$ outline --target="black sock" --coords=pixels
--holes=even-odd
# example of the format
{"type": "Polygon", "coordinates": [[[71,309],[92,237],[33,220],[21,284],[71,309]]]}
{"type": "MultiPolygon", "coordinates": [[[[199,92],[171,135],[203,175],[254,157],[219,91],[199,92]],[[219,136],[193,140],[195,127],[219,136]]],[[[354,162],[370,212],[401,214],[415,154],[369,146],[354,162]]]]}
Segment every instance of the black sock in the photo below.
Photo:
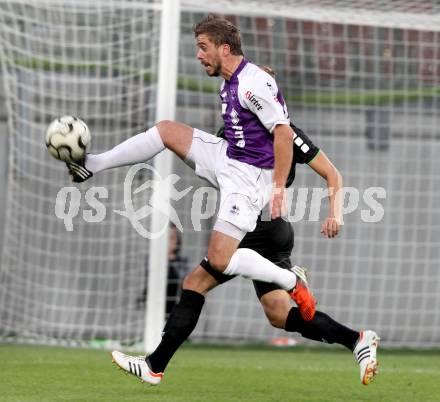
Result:
{"type": "Polygon", "coordinates": [[[286,320],[285,329],[288,332],[299,332],[303,337],[317,341],[329,343],[337,343],[342,345],[353,351],[354,348],[359,336],[359,333],[337,322],[326,314],[317,310],[312,321],[304,321],[301,316],[298,308],[292,307],[286,320]]]}
{"type": "Polygon", "coordinates": [[[204,303],[205,297],[201,294],[191,290],[183,290],[181,296],[179,303],[175,305],[168,319],[164,329],[161,342],[154,352],[146,359],[148,364],[153,372],[158,373],[163,372],[176,351],[189,336],[194,329],[197,323],[204,303]]]}

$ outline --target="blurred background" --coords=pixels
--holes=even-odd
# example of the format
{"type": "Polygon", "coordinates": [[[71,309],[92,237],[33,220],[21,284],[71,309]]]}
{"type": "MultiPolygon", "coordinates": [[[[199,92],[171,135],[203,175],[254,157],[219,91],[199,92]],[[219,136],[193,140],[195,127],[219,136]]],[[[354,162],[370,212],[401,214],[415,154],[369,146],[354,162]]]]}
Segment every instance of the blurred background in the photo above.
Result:
{"type": "MultiPolygon", "coordinates": [[[[344,185],[358,190],[359,207],[344,216],[345,225],[337,239],[324,240],[318,231],[328,209],[323,199],[318,219],[308,219],[317,205],[312,203],[312,189],[326,186],[307,166],[298,166],[295,188],[308,188],[304,218],[295,223],[295,246],[291,261],[310,268],[312,284],[321,309],[351,327],[376,329],[387,346],[440,347],[440,158],[440,4],[429,1],[377,0],[217,1],[212,6],[197,0],[182,0],[180,12],[176,119],[211,133],[221,125],[218,94],[219,80],[206,77],[195,57],[196,49],[191,26],[209,12],[221,12],[240,28],[246,57],[256,63],[271,65],[285,96],[292,120],[327,154],[344,176],[344,185]],[[385,188],[386,198],[375,197],[385,212],[380,222],[366,223],[361,217],[372,209],[363,196],[368,188],[385,188]]],[[[140,236],[125,218],[113,212],[124,208],[123,184],[128,168],[107,171],[78,186],[82,199],[70,233],[55,213],[56,196],[63,186],[72,186],[62,165],[47,154],[44,142],[44,130],[53,118],[66,114],[80,116],[89,126],[93,136],[91,152],[100,153],[154,124],[158,81],[160,52],[161,21],[161,0],[76,0],[0,0],[0,251],[0,341],[96,346],[117,343],[134,347],[143,341],[146,319],[145,308],[149,276],[149,241],[140,236]],[[83,220],[84,210],[90,210],[84,195],[91,186],[104,186],[108,191],[105,220],[94,223],[83,220]]],[[[262,342],[285,334],[269,326],[249,281],[236,279],[210,293],[192,341],[227,343],[262,342]]],[[[173,171],[181,177],[176,186],[179,190],[194,186],[190,193],[174,205],[185,229],[172,244],[178,244],[177,263],[175,249],[171,253],[166,308],[178,298],[180,280],[205,256],[211,220],[202,221],[201,231],[194,231],[191,219],[191,202],[195,190],[204,184],[178,159],[173,160],[173,171]]],[[[145,204],[151,195],[148,191],[133,197],[136,209],[145,204]]],[[[148,178],[145,173],[134,178],[140,185],[148,178]]]]}

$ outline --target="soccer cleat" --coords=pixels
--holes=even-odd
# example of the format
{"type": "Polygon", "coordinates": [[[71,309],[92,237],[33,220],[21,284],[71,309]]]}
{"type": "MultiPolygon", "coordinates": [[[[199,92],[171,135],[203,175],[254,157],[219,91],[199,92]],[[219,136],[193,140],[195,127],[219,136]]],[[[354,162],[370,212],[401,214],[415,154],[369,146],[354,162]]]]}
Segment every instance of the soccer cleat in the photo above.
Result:
{"type": "Polygon", "coordinates": [[[66,162],[66,164],[68,168],[70,176],[73,182],[80,183],[85,181],[93,176],[93,173],[86,168],[85,165],[85,159],[81,160],[83,161],[77,162],[77,163],[72,161],[70,162],[66,162]]]}
{"type": "Polygon", "coordinates": [[[379,344],[380,339],[376,332],[370,330],[366,330],[361,332],[353,353],[357,362],[359,363],[360,369],[360,378],[363,385],[368,385],[374,378],[378,373],[378,362],[376,356],[377,348],[379,344]]]}
{"type": "Polygon", "coordinates": [[[139,378],[142,382],[146,382],[152,385],[158,385],[161,381],[163,377],[163,373],[155,373],[151,371],[148,365],[145,360],[145,356],[130,356],[125,354],[118,351],[112,351],[112,362],[116,363],[119,367],[124,370],[126,374],[130,374],[134,375],[139,378]]]}
{"type": "Polygon", "coordinates": [[[302,317],[305,321],[310,321],[314,318],[315,312],[316,301],[309,287],[307,279],[306,270],[303,268],[296,265],[290,269],[296,275],[297,279],[295,288],[290,292],[290,296],[295,302],[298,306],[300,313],[302,317]]]}

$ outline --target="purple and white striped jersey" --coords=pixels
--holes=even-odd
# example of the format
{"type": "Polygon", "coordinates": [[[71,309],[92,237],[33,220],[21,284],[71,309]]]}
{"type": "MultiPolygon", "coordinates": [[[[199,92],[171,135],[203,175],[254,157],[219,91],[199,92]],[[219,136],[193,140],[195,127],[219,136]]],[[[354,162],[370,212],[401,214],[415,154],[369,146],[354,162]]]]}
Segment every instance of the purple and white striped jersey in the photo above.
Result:
{"type": "Polygon", "coordinates": [[[261,168],[274,168],[273,137],[272,130],[279,124],[289,124],[290,122],[285,101],[275,82],[274,78],[254,64],[244,59],[229,80],[222,83],[219,94],[222,102],[222,115],[224,122],[224,134],[228,144],[227,157],[261,168]]]}

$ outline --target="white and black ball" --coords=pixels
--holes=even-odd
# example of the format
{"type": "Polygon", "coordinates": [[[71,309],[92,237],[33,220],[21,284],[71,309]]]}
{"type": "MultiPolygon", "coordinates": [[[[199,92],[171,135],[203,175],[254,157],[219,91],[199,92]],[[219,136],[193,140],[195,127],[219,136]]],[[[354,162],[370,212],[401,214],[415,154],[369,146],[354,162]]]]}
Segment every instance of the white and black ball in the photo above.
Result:
{"type": "Polygon", "coordinates": [[[55,119],[49,126],[46,131],[45,140],[48,151],[54,158],[66,162],[76,162],[80,161],[84,158],[91,141],[91,135],[88,127],[82,120],[74,116],[62,116],[62,117],[55,119]]]}

